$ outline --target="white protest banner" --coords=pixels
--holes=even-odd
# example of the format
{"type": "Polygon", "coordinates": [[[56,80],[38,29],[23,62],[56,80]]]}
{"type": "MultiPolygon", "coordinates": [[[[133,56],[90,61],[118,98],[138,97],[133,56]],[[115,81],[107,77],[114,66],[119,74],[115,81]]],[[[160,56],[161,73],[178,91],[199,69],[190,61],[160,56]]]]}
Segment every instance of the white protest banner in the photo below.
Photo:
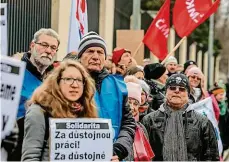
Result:
{"type": "Polygon", "coordinates": [[[1,104],[1,132],[1,136],[2,140],[6,135],[8,135],[14,126],[15,124],[18,107],[19,103],[21,90],[24,77],[25,65],[25,63],[21,61],[5,56],[0,56],[1,60],[1,90],[0,94],[1,104]]]}
{"type": "Polygon", "coordinates": [[[8,47],[7,42],[7,3],[1,3],[0,8],[0,25],[1,29],[0,27],[1,34],[0,49],[1,55],[3,55],[7,56],[7,51],[8,47]]]}
{"type": "Polygon", "coordinates": [[[51,140],[50,138],[51,143],[50,148],[50,161],[108,161],[112,158],[113,152],[113,140],[112,127],[110,119],[90,119],[86,118],[74,119],[65,118],[61,119],[57,119],[51,118],[50,121],[50,134],[51,140]]]}
{"type": "Polygon", "coordinates": [[[208,118],[212,123],[214,127],[218,143],[218,145],[220,156],[222,153],[223,149],[222,142],[220,136],[219,128],[218,127],[218,123],[215,117],[215,113],[214,113],[212,101],[211,97],[209,97],[192,105],[193,109],[198,112],[202,114],[203,115],[207,116],[208,118]]]}

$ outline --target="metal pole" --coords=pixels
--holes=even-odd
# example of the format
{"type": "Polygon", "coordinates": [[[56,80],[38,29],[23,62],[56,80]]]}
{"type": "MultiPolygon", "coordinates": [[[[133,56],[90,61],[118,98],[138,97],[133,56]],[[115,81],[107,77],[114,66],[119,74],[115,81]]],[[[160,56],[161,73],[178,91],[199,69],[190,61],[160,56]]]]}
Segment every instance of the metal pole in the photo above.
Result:
{"type": "Polygon", "coordinates": [[[208,88],[213,85],[212,80],[213,82],[213,72],[212,74],[214,66],[212,63],[212,60],[211,60],[213,56],[213,52],[214,38],[214,14],[210,17],[209,32],[208,48],[208,56],[209,54],[208,61],[208,82],[209,80],[208,84],[208,88]]]}
{"type": "Polygon", "coordinates": [[[136,30],[141,29],[141,12],[140,14],[141,6],[141,1],[139,0],[133,0],[133,15],[132,13],[133,21],[133,29],[136,30]]]}

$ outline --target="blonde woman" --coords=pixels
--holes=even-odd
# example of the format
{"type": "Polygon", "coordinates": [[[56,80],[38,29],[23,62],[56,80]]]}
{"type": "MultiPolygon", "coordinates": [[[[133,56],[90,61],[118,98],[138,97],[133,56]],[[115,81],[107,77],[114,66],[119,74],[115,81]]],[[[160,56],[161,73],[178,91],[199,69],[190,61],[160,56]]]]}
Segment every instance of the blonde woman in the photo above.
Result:
{"type": "Polygon", "coordinates": [[[97,114],[95,104],[93,97],[95,90],[94,86],[93,81],[82,65],[74,61],[68,60],[61,63],[45,80],[43,84],[36,89],[31,98],[28,102],[28,109],[25,118],[24,127],[24,137],[22,149],[22,161],[47,161],[49,160],[48,156],[49,152],[48,141],[44,146],[44,137],[47,129],[46,126],[47,126],[46,121],[44,117],[44,113],[48,113],[50,117],[55,118],[96,118],[97,114]]]}

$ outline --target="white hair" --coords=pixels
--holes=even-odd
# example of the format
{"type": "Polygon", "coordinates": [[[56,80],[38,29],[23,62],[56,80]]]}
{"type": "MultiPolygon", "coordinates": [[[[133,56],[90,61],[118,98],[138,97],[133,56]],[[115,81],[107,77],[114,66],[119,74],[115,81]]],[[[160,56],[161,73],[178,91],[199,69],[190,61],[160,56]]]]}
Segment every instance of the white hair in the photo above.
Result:
{"type": "Polygon", "coordinates": [[[42,34],[50,36],[56,39],[57,39],[58,43],[58,47],[60,43],[60,39],[59,36],[57,32],[50,28],[41,28],[41,29],[37,31],[34,35],[32,42],[37,42],[39,39],[40,35],[42,35],[42,34]]]}

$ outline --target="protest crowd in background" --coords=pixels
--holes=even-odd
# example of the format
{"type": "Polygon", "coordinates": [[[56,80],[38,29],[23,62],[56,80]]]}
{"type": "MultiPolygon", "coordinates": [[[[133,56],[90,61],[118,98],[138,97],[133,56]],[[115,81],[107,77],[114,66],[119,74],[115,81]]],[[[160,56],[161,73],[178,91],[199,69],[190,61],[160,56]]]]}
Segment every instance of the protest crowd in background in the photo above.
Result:
{"type": "MultiPolygon", "coordinates": [[[[49,28],[41,28],[34,35],[27,52],[16,54],[10,59],[25,62],[21,90],[19,94],[17,109],[10,132],[1,137],[1,159],[11,161],[64,161],[91,160],[103,161],[107,158],[111,161],[217,161],[228,160],[229,138],[229,117],[228,98],[229,92],[228,83],[224,84],[219,81],[209,88],[205,86],[205,76],[194,60],[187,60],[182,66],[174,56],[168,54],[167,50],[158,48],[159,52],[149,44],[157,40],[149,38],[151,30],[157,30],[150,28],[142,41],[161,59],[162,63],[152,63],[150,59],[146,60],[144,64],[139,66],[133,55],[132,51],[123,47],[117,47],[113,49],[112,54],[108,53],[106,41],[100,35],[93,31],[85,33],[79,43],[78,50],[68,53],[62,61],[56,61],[57,52],[61,41],[57,32],[49,28]],[[80,152],[80,148],[85,148],[86,152],[80,152]],[[90,145],[91,142],[96,142],[97,146],[90,145]],[[110,119],[108,122],[101,119],[110,119]],[[93,150],[96,146],[99,150],[93,150]]],[[[161,8],[160,12],[167,11],[169,0],[161,8]]],[[[184,32],[180,31],[179,35],[186,37],[192,31],[184,32]]],[[[7,123],[7,115],[1,118],[4,127],[7,123]]],[[[164,33],[160,38],[164,42],[167,37],[164,33]]],[[[9,72],[6,68],[2,69],[5,73],[9,72]]],[[[8,97],[1,94],[1,99],[8,97]]],[[[0,62],[6,66],[10,64],[0,62]]],[[[1,109],[8,109],[3,105],[1,109]]]]}

